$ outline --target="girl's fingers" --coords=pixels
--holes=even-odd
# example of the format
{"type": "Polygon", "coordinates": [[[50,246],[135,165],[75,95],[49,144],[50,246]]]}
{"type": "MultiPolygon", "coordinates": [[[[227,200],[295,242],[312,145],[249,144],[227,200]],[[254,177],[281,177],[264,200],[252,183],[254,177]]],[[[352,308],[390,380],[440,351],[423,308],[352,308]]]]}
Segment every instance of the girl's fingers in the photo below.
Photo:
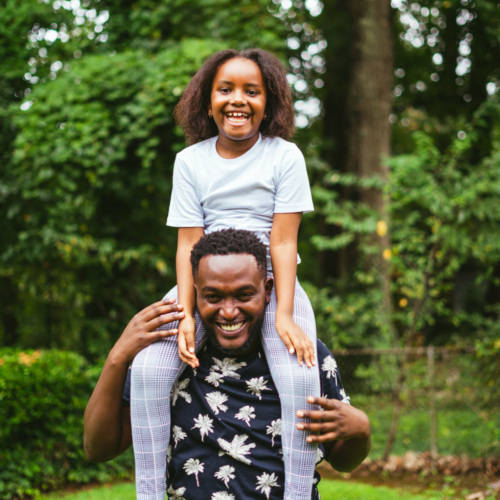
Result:
{"type": "Polygon", "coordinates": [[[187,364],[193,368],[197,368],[199,365],[198,359],[195,354],[189,351],[185,335],[181,335],[178,339],[178,351],[180,359],[187,364]]]}

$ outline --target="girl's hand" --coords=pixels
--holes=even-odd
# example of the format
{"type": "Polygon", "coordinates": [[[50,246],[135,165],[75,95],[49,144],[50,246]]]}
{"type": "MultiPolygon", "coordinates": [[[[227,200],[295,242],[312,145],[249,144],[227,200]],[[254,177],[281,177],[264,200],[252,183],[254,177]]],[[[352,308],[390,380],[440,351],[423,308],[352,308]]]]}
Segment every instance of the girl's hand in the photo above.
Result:
{"type": "Polygon", "coordinates": [[[186,316],[179,322],[178,333],[178,350],[180,359],[194,369],[199,366],[199,361],[195,353],[195,318],[192,316],[186,316]]]}
{"type": "Polygon", "coordinates": [[[288,316],[282,316],[276,315],[276,329],[280,337],[291,354],[296,352],[299,364],[300,366],[304,360],[308,367],[312,367],[316,364],[314,347],[312,342],[299,326],[294,322],[292,317],[288,316]]]}

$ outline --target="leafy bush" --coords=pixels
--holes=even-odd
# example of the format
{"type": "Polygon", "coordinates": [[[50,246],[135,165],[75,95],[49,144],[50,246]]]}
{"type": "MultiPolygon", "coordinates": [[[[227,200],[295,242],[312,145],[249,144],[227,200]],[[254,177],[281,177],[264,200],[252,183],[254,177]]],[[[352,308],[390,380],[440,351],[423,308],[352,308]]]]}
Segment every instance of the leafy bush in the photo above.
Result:
{"type": "Polygon", "coordinates": [[[0,497],[4,499],[21,498],[70,483],[81,483],[93,481],[103,481],[129,474],[133,464],[132,455],[128,453],[108,464],[92,464],[86,460],[83,450],[83,413],[101,369],[90,365],[80,356],[74,353],[54,350],[40,351],[23,351],[11,349],[0,349],[0,455],[0,497]]]}

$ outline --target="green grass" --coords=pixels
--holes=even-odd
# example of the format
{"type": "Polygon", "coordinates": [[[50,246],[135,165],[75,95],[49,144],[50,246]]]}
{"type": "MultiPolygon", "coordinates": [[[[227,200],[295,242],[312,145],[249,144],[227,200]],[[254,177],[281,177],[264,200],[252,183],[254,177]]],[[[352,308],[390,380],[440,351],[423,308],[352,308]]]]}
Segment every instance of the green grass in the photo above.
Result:
{"type": "MultiPolygon", "coordinates": [[[[437,441],[438,453],[442,455],[466,455],[471,458],[497,455],[500,451],[500,422],[493,408],[488,411],[464,407],[459,408],[439,408],[437,416],[437,441]]],[[[413,451],[417,453],[430,450],[430,420],[428,409],[421,407],[410,409],[404,407],[400,419],[396,441],[391,454],[403,456],[407,451],[413,451]]],[[[354,404],[361,408],[369,415],[372,429],[372,448],[370,454],[371,459],[381,458],[386,444],[392,420],[392,406],[385,401],[367,397],[354,398],[354,404]]]]}
{"type": "MultiPolygon", "coordinates": [[[[330,480],[325,479],[320,482],[320,491],[322,500],[327,500],[341,498],[344,500],[357,500],[361,499],[368,500],[399,500],[405,497],[405,500],[429,500],[442,498],[442,496],[436,492],[431,492],[423,494],[413,494],[407,490],[376,486],[378,487],[358,483],[330,480]]],[[[55,493],[40,497],[40,500],[113,500],[117,499],[124,500],[135,500],[135,489],[134,484],[130,483],[100,487],[74,493],[55,493]]]]}

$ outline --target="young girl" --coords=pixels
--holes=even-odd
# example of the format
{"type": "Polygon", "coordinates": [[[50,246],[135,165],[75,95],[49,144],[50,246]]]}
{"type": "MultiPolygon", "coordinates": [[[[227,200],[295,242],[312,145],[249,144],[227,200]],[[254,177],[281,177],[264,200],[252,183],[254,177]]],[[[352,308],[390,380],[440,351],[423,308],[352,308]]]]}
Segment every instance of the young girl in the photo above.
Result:
{"type": "Polygon", "coordinates": [[[170,390],[181,369],[181,360],[195,368],[199,365],[195,352],[203,337],[203,328],[196,315],[193,277],[189,259],[192,247],[204,233],[230,227],[254,231],[268,248],[268,273],[274,276],[275,291],[267,309],[262,333],[264,352],[281,401],[283,457],[285,468],[285,500],[310,499],[317,447],[306,442],[305,433],[295,431],[297,411],[312,408],[305,398],[320,393],[318,369],[309,369],[315,364],[316,338],[314,313],[307,297],[296,278],[297,256],[297,236],[302,213],[312,211],[313,207],[304,159],[298,148],[286,140],[292,135],[294,127],[294,110],[284,68],[274,56],[263,50],[251,49],[242,52],[224,50],[210,57],[188,85],[175,111],[176,118],[191,145],[177,155],[174,168],[173,187],[167,224],[179,228],[176,264],[178,289],[174,289],[166,296],[176,298],[184,307],[185,316],[178,325],[178,340],[170,339],[153,344],[140,353],[133,362],[131,411],[136,469],[137,496],[139,500],[164,499],[167,450],[170,434],[170,390]]]}

